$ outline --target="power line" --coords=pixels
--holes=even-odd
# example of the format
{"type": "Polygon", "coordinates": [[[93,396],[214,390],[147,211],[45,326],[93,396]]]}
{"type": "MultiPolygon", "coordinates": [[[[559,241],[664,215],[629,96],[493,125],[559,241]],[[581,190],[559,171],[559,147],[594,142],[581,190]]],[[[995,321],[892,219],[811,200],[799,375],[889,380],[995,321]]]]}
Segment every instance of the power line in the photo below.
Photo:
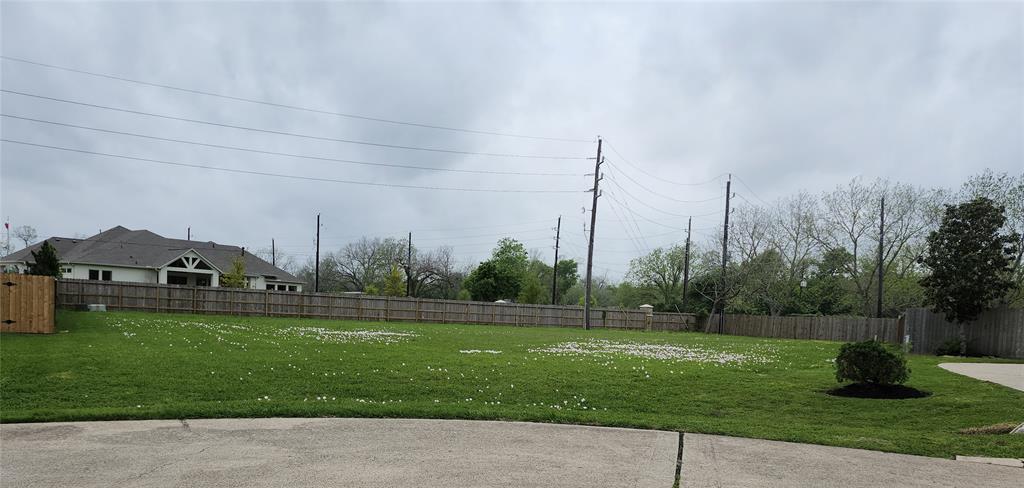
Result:
{"type": "Polygon", "coordinates": [[[665,211],[653,205],[649,204],[635,196],[629,192],[616,181],[613,174],[609,174],[609,181],[615,185],[618,188],[626,195],[632,198],[639,203],[658,212],[668,215],[676,217],[688,217],[687,215],[679,214],[671,212],[665,211]]]}
{"type": "Polygon", "coordinates": [[[313,156],[262,150],[251,148],[216,144],[148,135],[79,125],[0,113],[0,116],[39,123],[106,133],[122,135],[161,141],[178,143],[222,149],[296,158],[368,166],[461,173],[507,175],[536,176],[585,176],[578,173],[545,173],[455,169],[403,164],[371,162],[334,158],[313,156]]]}
{"type": "Polygon", "coordinates": [[[392,144],[327,137],[283,131],[250,127],[174,116],[108,106],[29,93],[6,89],[0,89],[0,92],[69,104],[152,117],[226,128],[308,139],[385,148],[466,155],[531,159],[572,160],[585,160],[585,157],[556,156],[479,152],[392,144]]]}
{"type": "MultiPolygon", "coordinates": [[[[641,183],[628,174],[626,171],[621,171],[620,173],[632,182],[649,193],[666,199],[680,203],[701,203],[719,200],[723,197],[714,197],[698,200],[683,200],[660,193],[641,183]]],[[[615,166],[614,162],[610,162],[609,165],[615,166]]]]}
{"type": "Polygon", "coordinates": [[[758,196],[751,188],[751,187],[746,184],[744,180],[734,173],[732,176],[740,182],[755,198],[769,207],[772,205],[770,204],[758,196]]]}
{"type": "MultiPolygon", "coordinates": [[[[632,235],[632,231],[627,221],[623,226],[626,235],[629,239],[635,250],[638,254],[642,252],[636,238],[632,235]]],[[[609,208],[611,208],[614,214],[620,219],[620,223],[623,222],[622,219],[614,205],[609,202],[609,208]]],[[[611,192],[608,193],[611,195],[611,192]]]]}
{"type": "Polygon", "coordinates": [[[663,182],[681,186],[700,186],[719,181],[726,173],[720,174],[711,179],[702,182],[694,183],[689,183],[677,182],[663,178],[664,177],[650,173],[643,169],[639,166],[631,162],[626,158],[615,148],[613,144],[609,143],[609,147],[614,153],[620,157],[622,161],[641,172],[651,177],[663,182]]]}
{"type": "Polygon", "coordinates": [[[570,142],[594,142],[588,139],[581,139],[514,134],[494,131],[477,130],[381,118],[279,103],[175,86],[166,84],[150,82],[113,75],[100,73],[40,62],[9,56],[0,56],[3,59],[53,69],[137,84],[189,93],[226,99],[274,107],[368,121],[432,129],[477,134],[527,139],[570,142]]]}
{"type": "Polygon", "coordinates": [[[413,189],[493,193],[583,193],[583,191],[573,190],[521,190],[444,187],[368,182],[295,175],[228,168],[196,164],[176,162],[154,159],[112,154],[65,147],[46,145],[8,139],[0,139],[3,142],[56,150],[131,160],[165,165],[203,169],[226,172],[311,181],[316,181],[359,185],[413,189]]]}

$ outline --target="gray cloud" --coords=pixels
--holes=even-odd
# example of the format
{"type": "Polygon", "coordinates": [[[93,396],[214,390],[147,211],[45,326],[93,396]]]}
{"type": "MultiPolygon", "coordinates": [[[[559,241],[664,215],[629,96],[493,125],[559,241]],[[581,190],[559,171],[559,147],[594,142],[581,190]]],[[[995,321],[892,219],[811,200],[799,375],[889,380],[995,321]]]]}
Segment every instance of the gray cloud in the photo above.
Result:
{"type": "MultiPolygon", "coordinates": [[[[664,4],[272,4],[268,3],[84,4],[5,2],[2,6],[2,54],[161,83],[321,109],[457,127],[589,139],[601,133],[631,161],[662,180],[632,170],[629,174],[652,190],[686,201],[722,195],[721,183],[682,188],[661,180],[704,181],[732,171],[751,187],[736,189],[749,200],[771,199],[803,189],[819,192],[856,176],[883,176],[927,186],[954,186],[983,167],[1019,172],[1024,154],[1024,10],[1020,4],[874,3],[664,4]]],[[[32,224],[44,235],[89,234],[118,224],[180,237],[189,225],[197,237],[262,248],[272,237],[290,253],[310,255],[316,212],[324,214],[324,248],[337,248],[354,235],[403,235],[407,229],[454,229],[416,232],[423,248],[448,242],[466,264],[483,258],[504,229],[548,257],[555,217],[564,214],[565,248],[570,256],[585,256],[582,206],[589,206],[588,178],[472,175],[363,167],[197,147],[2,119],[3,137],[112,153],[271,172],[412,185],[581,190],[574,194],[531,195],[436,192],[295,181],[156,165],[3,144],[0,210],[14,225],[32,224]]],[[[136,85],[3,61],[0,79],[4,88],[158,113],[323,136],[475,151],[593,156],[594,144],[527,140],[391,125],[274,108],[136,85]]],[[[97,127],[315,156],[472,169],[590,172],[592,162],[507,159],[394,150],[290,138],[156,119],[3,94],[2,112],[97,127]]],[[[617,277],[637,250],[624,231],[622,200],[639,214],[680,228],[680,233],[639,219],[648,246],[680,240],[686,221],[650,210],[610,183],[599,214],[597,267],[617,277]]],[[[683,204],[653,195],[620,176],[614,176],[626,191],[667,212],[700,215],[718,211],[722,202],[683,204]]],[[[718,215],[695,219],[700,236],[713,234],[718,215]]],[[[630,168],[616,153],[608,152],[613,174],[630,168]]]]}

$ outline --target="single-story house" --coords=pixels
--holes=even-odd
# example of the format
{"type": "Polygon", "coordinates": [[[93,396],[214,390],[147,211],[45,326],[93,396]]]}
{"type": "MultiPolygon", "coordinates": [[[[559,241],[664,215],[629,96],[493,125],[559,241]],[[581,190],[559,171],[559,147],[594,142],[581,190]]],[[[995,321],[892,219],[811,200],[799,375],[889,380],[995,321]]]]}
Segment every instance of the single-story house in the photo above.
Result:
{"type": "MultiPolygon", "coordinates": [[[[269,263],[240,247],[215,243],[167,238],[146,230],[132,230],[119,226],[87,238],[52,237],[46,240],[57,250],[63,278],[218,287],[221,275],[231,271],[235,259],[240,257],[244,261],[247,288],[289,291],[302,291],[303,282],[289,273],[269,263]]],[[[33,260],[32,253],[42,247],[40,242],[1,258],[0,268],[13,272],[23,272],[33,260]]]]}

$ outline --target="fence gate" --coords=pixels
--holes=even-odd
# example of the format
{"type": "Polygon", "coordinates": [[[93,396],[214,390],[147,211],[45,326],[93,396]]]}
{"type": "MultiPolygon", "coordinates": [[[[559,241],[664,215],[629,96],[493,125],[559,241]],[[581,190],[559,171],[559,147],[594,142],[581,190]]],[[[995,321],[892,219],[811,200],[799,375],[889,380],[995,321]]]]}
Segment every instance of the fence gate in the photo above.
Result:
{"type": "Polygon", "coordinates": [[[53,277],[13,274],[0,274],[0,332],[29,333],[54,333],[55,292],[55,281],[53,277]]]}

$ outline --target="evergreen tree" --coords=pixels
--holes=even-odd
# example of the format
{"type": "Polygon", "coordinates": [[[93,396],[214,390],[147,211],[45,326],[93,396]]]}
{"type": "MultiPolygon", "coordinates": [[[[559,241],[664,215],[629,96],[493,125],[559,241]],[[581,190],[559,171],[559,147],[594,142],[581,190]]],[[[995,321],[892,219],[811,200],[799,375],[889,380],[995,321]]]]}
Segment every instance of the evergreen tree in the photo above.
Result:
{"type": "Polygon", "coordinates": [[[36,251],[31,252],[34,262],[29,264],[27,273],[32,275],[51,276],[57,278],[61,277],[59,258],[56,250],[48,241],[44,241],[40,248],[36,251]]]}
{"type": "Polygon", "coordinates": [[[234,259],[232,263],[232,269],[227,273],[222,274],[219,281],[219,286],[227,288],[245,288],[246,284],[245,267],[245,260],[240,256],[234,259]]]}
{"type": "Polygon", "coordinates": [[[948,321],[959,324],[960,352],[966,355],[966,339],[965,324],[974,320],[997,300],[1004,298],[1013,287],[1012,272],[1013,259],[1017,252],[1016,244],[1020,238],[1016,233],[1000,234],[1006,220],[1004,210],[984,196],[958,205],[947,205],[940,227],[927,237],[927,254],[923,261],[932,273],[921,280],[927,301],[935,312],[944,313],[948,321]]]}
{"type": "Polygon", "coordinates": [[[390,272],[385,278],[384,284],[382,290],[382,294],[385,296],[405,296],[405,284],[402,275],[397,266],[392,265],[390,272]]]}

